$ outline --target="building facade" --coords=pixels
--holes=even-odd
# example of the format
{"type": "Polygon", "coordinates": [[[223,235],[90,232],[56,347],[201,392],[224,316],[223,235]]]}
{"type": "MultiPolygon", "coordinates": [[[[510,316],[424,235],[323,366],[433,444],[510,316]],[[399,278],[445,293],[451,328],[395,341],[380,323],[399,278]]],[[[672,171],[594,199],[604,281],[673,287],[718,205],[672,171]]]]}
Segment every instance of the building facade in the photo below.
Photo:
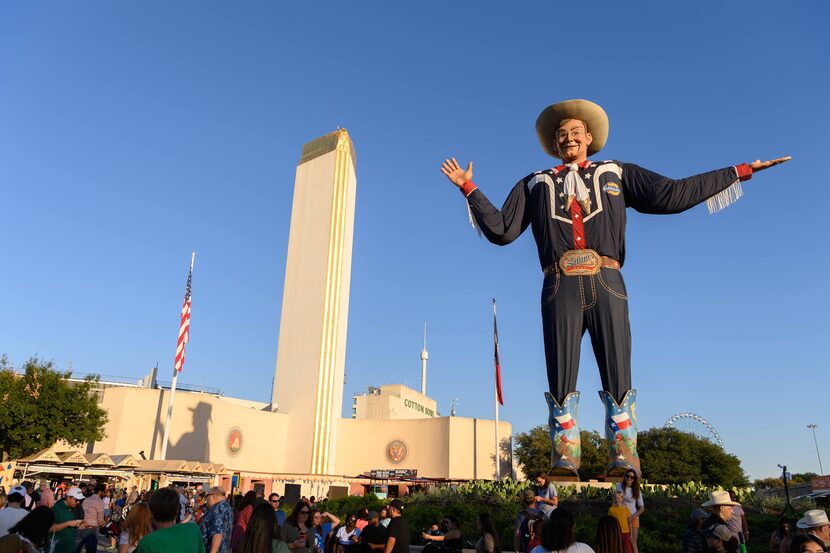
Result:
{"type": "MultiPolygon", "coordinates": [[[[218,478],[228,488],[233,472],[262,490],[283,492],[287,486],[301,486],[305,495],[325,495],[336,488],[338,494],[358,492],[372,471],[404,470],[423,478],[461,480],[494,478],[497,456],[503,476],[513,473],[509,448],[496,456],[495,421],[438,415],[436,402],[426,395],[425,375],[420,392],[399,384],[386,384],[353,398],[352,418],[341,418],[348,315],[356,183],[354,146],[347,132],[343,128],[305,144],[296,173],[272,400],[270,404],[181,389],[175,395],[166,459],[224,466],[228,474],[218,478]]],[[[145,378],[141,383],[104,385],[99,391],[100,404],[110,413],[105,438],[89,446],[87,453],[129,454],[159,461],[170,390],[157,386],[153,378],[145,378]]],[[[500,422],[498,436],[509,443],[513,432],[509,422],[500,422]]],[[[426,372],[426,345],[421,355],[423,376],[426,372]]]]}

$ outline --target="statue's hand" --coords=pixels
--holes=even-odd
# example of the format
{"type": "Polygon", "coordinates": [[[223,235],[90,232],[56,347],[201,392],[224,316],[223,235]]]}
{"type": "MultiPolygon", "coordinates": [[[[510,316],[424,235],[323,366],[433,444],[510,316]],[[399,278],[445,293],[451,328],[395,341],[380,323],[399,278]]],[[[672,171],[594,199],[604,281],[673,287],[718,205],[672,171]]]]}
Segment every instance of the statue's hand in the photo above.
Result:
{"type": "Polygon", "coordinates": [[[462,187],[464,183],[472,179],[472,168],[473,164],[471,160],[468,165],[466,171],[461,168],[455,158],[451,158],[444,161],[441,167],[442,173],[454,184],[458,187],[462,187]]]}
{"type": "Polygon", "coordinates": [[[793,156],[787,156],[775,159],[766,161],[756,160],[753,162],[749,163],[749,167],[755,172],[763,170],[785,162],[791,160],[793,156]]]}

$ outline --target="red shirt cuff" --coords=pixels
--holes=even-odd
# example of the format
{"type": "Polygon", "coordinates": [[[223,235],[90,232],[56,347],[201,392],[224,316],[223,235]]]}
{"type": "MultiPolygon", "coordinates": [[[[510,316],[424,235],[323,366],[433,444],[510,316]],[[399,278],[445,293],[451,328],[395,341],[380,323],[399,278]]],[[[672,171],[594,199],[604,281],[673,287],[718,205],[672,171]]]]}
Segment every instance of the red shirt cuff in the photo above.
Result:
{"type": "Polygon", "coordinates": [[[464,196],[467,197],[478,187],[471,181],[466,181],[461,187],[460,189],[464,196]]]}
{"type": "Polygon", "coordinates": [[[744,181],[751,179],[753,171],[749,165],[745,163],[735,166],[739,180],[744,181]]]}

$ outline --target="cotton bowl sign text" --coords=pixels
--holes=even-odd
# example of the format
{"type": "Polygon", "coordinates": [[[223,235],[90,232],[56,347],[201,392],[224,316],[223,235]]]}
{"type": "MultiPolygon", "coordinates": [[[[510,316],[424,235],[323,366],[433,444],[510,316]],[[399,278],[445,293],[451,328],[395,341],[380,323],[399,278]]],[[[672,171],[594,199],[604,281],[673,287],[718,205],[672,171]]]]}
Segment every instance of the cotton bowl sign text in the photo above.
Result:
{"type": "Polygon", "coordinates": [[[406,407],[425,414],[430,417],[435,417],[435,414],[433,410],[426,407],[409,399],[404,399],[404,406],[406,407]]]}

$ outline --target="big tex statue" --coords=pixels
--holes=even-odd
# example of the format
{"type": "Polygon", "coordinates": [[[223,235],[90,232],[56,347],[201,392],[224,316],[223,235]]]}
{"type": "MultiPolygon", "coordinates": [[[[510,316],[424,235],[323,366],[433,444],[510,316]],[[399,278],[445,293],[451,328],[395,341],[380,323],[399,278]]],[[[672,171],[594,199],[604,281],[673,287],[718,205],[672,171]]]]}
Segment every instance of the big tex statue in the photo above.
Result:
{"type": "Polygon", "coordinates": [[[600,151],[607,141],[609,122],[603,108],[588,100],[569,100],[548,106],[536,120],[536,133],[545,152],[563,162],[555,167],[530,174],[516,184],[499,211],[472,182],[472,161],[464,170],[453,157],[444,161],[441,171],[461,190],[467,201],[471,220],[492,244],[508,245],[531,225],[544,278],[541,297],[542,321],[549,389],[545,394],[549,410],[549,426],[552,445],[552,475],[576,475],[580,462],[580,438],[577,409],[580,396],[576,389],[581,337],[588,330],[604,388],[599,393],[605,409],[605,433],[611,455],[607,475],[617,476],[632,468],[641,473],[637,450],[636,395],[631,378],[631,341],[626,289],[620,270],[625,262],[626,207],[643,213],[662,214],[679,213],[705,201],[712,212],[721,209],[741,196],[740,182],[750,179],[753,173],[787,161],[789,157],[732,166],[678,180],[670,179],[633,164],[616,161],[591,161],[587,157],[600,151]]]}

